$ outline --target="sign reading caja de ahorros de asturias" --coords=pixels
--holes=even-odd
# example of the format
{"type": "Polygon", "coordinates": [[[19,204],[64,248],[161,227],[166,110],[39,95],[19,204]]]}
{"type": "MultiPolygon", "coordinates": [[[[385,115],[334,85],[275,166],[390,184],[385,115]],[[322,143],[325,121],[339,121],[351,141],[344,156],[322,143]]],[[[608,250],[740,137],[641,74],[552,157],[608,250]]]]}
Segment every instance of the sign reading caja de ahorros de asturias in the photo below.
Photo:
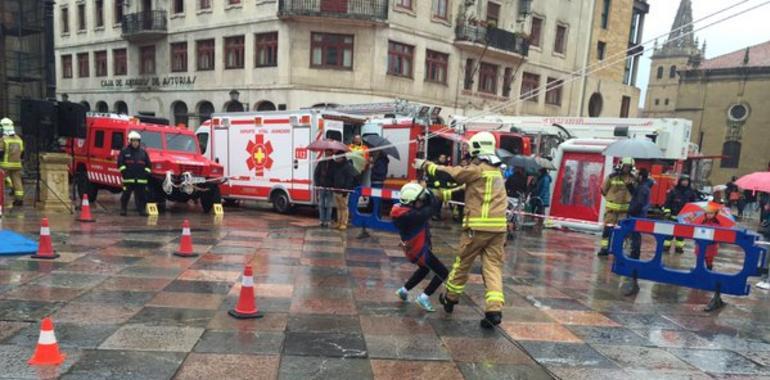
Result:
{"type": "Polygon", "coordinates": [[[107,79],[101,80],[100,84],[102,88],[124,88],[128,89],[133,88],[147,88],[176,87],[183,87],[195,85],[196,76],[168,76],[166,77],[152,77],[140,78],[118,79],[107,79]]]}

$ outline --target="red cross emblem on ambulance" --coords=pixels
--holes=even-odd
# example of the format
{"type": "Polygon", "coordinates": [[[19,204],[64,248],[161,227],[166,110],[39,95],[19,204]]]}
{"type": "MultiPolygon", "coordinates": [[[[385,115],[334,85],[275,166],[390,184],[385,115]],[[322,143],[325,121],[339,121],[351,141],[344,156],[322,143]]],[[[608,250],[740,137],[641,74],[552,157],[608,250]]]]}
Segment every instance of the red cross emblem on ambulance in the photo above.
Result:
{"type": "Polygon", "coordinates": [[[269,141],[265,142],[264,135],[260,134],[255,136],[254,141],[249,141],[246,149],[249,154],[247,161],[247,163],[249,170],[255,170],[257,176],[262,176],[264,173],[264,169],[269,169],[272,167],[273,161],[270,156],[273,151],[272,145],[269,141]]]}

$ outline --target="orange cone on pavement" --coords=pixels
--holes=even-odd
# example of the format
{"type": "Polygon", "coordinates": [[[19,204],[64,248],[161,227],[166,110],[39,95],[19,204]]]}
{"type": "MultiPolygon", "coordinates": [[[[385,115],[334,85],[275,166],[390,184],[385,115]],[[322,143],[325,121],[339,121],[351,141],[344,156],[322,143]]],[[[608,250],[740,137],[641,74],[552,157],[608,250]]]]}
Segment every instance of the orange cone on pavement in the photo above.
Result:
{"type": "Polygon", "coordinates": [[[38,250],[36,254],[31,256],[32,258],[41,259],[54,259],[60,257],[60,255],[55,253],[53,249],[48,220],[47,218],[43,218],[41,221],[40,235],[39,238],[38,250]]]}
{"type": "Polygon", "coordinates": [[[259,311],[256,304],[254,291],[253,274],[252,267],[249,265],[245,265],[243,276],[242,275],[241,289],[238,301],[234,309],[230,310],[227,314],[239,319],[260,318],[263,316],[259,311]]]}
{"type": "Polygon", "coordinates": [[[89,200],[87,194],[84,194],[82,199],[80,216],[76,219],[79,221],[82,222],[95,222],[95,219],[93,218],[91,213],[89,200]]]}
{"type": "Polygon", "coordinates": [[[66,358],[66,354],[61,353],[55,336],[53,324],[50,318],[44,318],[41,324],[40,336],[36,347],[32,357],[28,361],[28,365],[58,365],[63,363],[66,358]]]}
{"type": "Polygon", "coordinates": [[[180,239],[180,245],[178,251],[173,254],[180,257],[195,257],[199,255],[193,252],[193,248],[191,235],[189,221],[185,219],[182,226],[182,235],[180,239]]]}

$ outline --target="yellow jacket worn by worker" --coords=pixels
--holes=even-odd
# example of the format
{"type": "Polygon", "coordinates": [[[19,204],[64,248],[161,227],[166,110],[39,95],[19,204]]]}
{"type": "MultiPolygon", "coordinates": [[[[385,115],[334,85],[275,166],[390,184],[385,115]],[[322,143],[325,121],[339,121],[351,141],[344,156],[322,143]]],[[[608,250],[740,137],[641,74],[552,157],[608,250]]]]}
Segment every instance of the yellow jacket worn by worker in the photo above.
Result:
{"type": "Polygon", "coordinates": [[[630,158],[623,158],[621,169],[611,174],[605,181],[602,186],[601,192],[605,199],[604,227],[600,244],[599,256],[605,256],[609,255],[610,238],[613,226],[626,217],[632,197],[633,188],[638,184],[636,178],[632,173],[634,161],[630,158]]]}
{"type": "Polygon", "coordinates": [[[633,188],[636,184],[636,179],[634,175],[630,173],[625,173],[620,172],[611,174],[604,182],[602,188],[602,194],[605,198],[605,213],[604,222],[608,224],[616,224],[619,220],[624,218],[628,210],[632,196],[629,186],[633,188]]]}
{"type": "Polygon", "coordinates": [[[459,183],[465,185],[465,204],[463,220],[463,228],[458,255],[455,260],[445,286],[448,291],[439,298],[446,312],[452,312],[465,288],[469,271],[476,257],[481,256],[483,278],[486,290],[485,297],[485,317],[481,322],[482,327],[491,328],[501,322],[504,299],[502,280],[503,261],[507,227],[505,215],[507,207],[507,196],[504,186],[504,180],[499,167],[492,164],[500,161],[494,155],[495,139],[490,133],[482,132],[473,136],[470,142],[471,154],[474,158],[472,164],[462,167],[448,167],[426,162],[425,169],[429,175],[434,175],[438,171],[448,173],[459,183]]]}
{"type": "Polygon", "coordinates": [[[0,163],[0,168],[6,172],[6,178],[10,179],[10,182],[14,192],[14,205],[21,206],[24,196],[24,192],[22,180],[22,161],[24,149],[24,141],[13,133],[11,135],[3,136],[0,147],[2,151],[2,157],[0,163]]]}

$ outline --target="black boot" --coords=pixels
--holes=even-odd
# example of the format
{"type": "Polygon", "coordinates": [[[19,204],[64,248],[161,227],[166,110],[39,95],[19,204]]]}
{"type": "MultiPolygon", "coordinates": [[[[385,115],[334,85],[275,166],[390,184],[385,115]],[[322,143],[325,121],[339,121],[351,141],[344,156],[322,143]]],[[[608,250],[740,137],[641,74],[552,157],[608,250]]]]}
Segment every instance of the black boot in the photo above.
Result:
{"type": "Polygon", "coordinates": [[[439,296],[439,301],[443,306],[445,312],[450,314],[452,313],[454,309],[454,304],[455,306],[458,302],[457,301],[453,301],[449,299],[446,297],[446,293],[441,293],[439,296]]]}
{"type": "Polygon", "coordinates": [[[726,304],[721,298],[720,293],[718,290],[714,295],[711,300],[708,304],[704,309],[705,312],[712,312],[717,310],[720,309],[726,305],[726,304]]]}
{"type": "Polygon", "coordinates": [[[23,201],[19,200],[15,200],[13,203],[13,206],[16,207],[22,207],[23,205],[23,201]]]}
{"type": "Polygon", "coordinates": [[[682,254],[684,253],[684,249],[681,247],[676,247],[675,249],[675,253],[678,254],[682,254]]]}
{"type": "Polygon", "coordinates": [[[493,329],[495,326],[500,324],[502,319],[502,312],[485,312],[485,318],[480,321],[480,327],[487,329],[493,329]]]}
{"type": "Polygon", "coordinates": [[[602,248],[598,251],[597,256],[602,257],[606,257],[609,255],[609,251],[608,248],[604,247],[606,248],[602,248]]]}
{"type": "Polygon", "coordinates": [[[127,210],[123,209],[121,209],[120,214],[122,216],[127,216],[127,210]]]}
{"type": "Polygon", "coordinates": [[[636,295],[639,291],[639,289],[638,282],[636,278],[632,278],[628,284],[624,287],[623,294],[624,296],[628,297],[636,295]]]}

